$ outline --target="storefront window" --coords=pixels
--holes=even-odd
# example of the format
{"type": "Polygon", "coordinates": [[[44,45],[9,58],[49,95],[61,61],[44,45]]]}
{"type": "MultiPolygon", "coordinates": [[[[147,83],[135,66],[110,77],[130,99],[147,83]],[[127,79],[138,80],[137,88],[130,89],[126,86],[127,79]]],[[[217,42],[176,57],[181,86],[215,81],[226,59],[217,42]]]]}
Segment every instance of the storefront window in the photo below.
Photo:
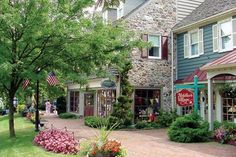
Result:
{"type": "Polygon", "coordinates": [[[116,90],[110,89],[106,90],[98,90],[97,95],[98,93],[97,98],[97,115],[102,117],[106,117],[110,115],[112,113],[113,105],[116,101],[116,90]]]}
{"type": "Polygon", "coordinates": [[[223,111],[223,121],[236,122],[236,98],[222,98],[223,104],[222,103],[223,111]]]}
{"type": "Polygon", "coordinates": [[[157,112],[160,107],[160,90],[156,89],[136,89],[135,92],[135,100],[134,105],[135,119],[147,119],[148,115],[153,113],[157,112]]]}
{"type": "Polygon", "coordinates": [[[79,111],[79,92],[77,91],[71,91],[70,94],[70,112],[74,112],[78,113],[79,111]]]}

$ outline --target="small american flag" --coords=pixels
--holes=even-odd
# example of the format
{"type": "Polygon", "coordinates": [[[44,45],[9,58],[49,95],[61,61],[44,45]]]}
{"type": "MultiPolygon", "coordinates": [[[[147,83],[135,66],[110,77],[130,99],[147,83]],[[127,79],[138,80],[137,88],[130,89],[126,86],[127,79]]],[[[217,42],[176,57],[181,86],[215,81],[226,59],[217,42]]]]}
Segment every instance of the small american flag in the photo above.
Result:
{"type": "Polygon", "coordinates": [[[25,79],[22,84],[22,85],[23,90],[25,90],[27,86],[28,86],[30,82],[29,79],[25,79]]]}
{"type": "Polygon", "coordinates": [[[52,86],[56,85],[60,82],[57,80],[55,73],[54,75],[54,72],[49,72],[48,75],[47,79],[46,79],[49,85],[52,86]]]}

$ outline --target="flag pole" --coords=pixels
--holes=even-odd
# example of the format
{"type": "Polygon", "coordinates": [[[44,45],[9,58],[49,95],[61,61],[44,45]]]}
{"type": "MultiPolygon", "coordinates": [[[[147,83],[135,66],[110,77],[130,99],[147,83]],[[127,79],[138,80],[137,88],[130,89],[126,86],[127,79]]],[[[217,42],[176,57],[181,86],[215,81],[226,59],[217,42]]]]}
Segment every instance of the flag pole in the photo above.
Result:
{"type": "MultiPolygon", "coordinates": [[[[36,93],[36,105],[35,109],[36,107],[35,114],[35,131],[38,132],[39,130],[39,123],[40,125],[39,116],[39,108],[38,110],[39,102],[39,78],[37,78],[36,93]]],[[[40,67],[37,71],[37,73],[38,75],[40,71],[40,67]]]]}

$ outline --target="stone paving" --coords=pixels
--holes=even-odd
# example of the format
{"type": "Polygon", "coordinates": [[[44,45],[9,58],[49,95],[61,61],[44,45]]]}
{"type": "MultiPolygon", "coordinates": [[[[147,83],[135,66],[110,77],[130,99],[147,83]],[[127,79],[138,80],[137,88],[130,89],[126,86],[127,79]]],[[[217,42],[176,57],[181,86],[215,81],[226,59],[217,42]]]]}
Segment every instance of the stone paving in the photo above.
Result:
{"type": "MultiPolygon", "coordinates": [[[[155,130],[145,130],[133,131],[135,130],[129,131],[115,131],[111,134],[110,138],[119,140],[122,144],[128,151],[128,157],[236,157],[236,147],[228,145],[222,145],[214,142],[202,143],[195,143],[189,144],[177,143],[169,141],[166,133],[166,129],[159,129],[155,130]]],[[[82,138],[86,138],[86,139],[94,137],[98,134],[98,130],[88,127],[83,124],[83,119],[69,120],[60,119],[56,116],[48,116],[44,118],[49,122],[46,125],[47,128],[51,127],[51,123],[55,128],[62,128],[67,127],[68,130],[73,132],[78,139],[82,138]]]]}

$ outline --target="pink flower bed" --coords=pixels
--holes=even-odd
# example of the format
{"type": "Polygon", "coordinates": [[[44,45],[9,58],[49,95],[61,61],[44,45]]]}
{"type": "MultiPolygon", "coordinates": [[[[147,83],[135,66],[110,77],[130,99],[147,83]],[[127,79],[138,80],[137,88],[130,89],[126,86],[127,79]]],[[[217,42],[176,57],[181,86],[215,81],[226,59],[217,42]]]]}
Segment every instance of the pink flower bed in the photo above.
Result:
{"type": "Polygon", "coordinates": [[[41,146],[47,150],[50,151],[57,153],[70,154],[76,154],[78,151],[78,143],[70,133],[58,130],[52,129],[48,130],[42,131],[36,136],[35,135],[34,141],[37,145],[41,146]]]}

